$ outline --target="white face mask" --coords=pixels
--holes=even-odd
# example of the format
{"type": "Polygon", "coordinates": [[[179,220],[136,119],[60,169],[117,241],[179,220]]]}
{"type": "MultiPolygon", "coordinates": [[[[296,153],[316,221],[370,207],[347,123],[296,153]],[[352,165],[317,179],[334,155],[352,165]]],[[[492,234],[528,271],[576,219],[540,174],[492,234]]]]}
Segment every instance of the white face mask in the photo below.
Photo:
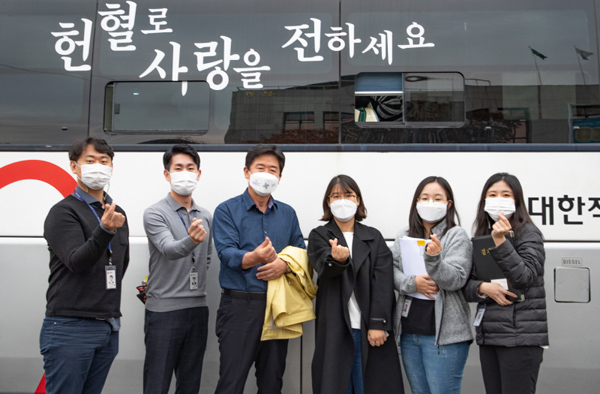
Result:
{"type": "Polygon", "coordinates": [[[273,193],[276,189],[278,185],[279,180],[276,176],[266,172],[256,172],[251,174],[249,181],[249,184],[256,193],[261,196],[267,196],[273,193]]]}
{"type": "Polygon", "coordinates": [[[447,203],[432,201],[434,200],[429,200],[426,202],[417,202],[416,207],[417,211],[421,219],[429,223],[435,223],[439,221],[445,217],[447,212],[447,203]]]}
{"type": "Polygon", "coordinates": [[[330,208],[332,213],[335,218],[341,222],[347,222],[351,220],[355,215],[358,207],[356,203],[350,200],[344,199],[340,199],[330,203],[330,208]]]}
{"type": "Polygon", "coordinates": [[[499,221],[499,213],[502,212],[507,219],[511,217],[515,211],[515,200],[511,198],[495,197],[497,198],[485,198],[485,205],[484,209],[490,216],[494,221],[499,221]]]}
{"type": "Polygon", "coordinates": [[[80,166],[76,163],[75,164],[81,168],[81,182],[89,188],[95,190],[101,190],[110,182],[112,173],[112,168],[108,166],[99,163],[89,164],[84,164],[80,166]]]}
{"type": "Polygon", "coordinates": [[[198,173],[197,172],[181,171],[177,172],[169,173],[171,180],[171,189],[176,193],[183,196],[187,196],[191,194],[196,189],[198,173]]]}

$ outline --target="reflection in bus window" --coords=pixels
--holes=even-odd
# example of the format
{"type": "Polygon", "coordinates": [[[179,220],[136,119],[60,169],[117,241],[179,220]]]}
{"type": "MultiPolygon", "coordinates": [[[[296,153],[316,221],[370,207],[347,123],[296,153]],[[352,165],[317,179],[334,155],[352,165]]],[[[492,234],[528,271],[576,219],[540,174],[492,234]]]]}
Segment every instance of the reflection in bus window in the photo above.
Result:
{"type": "Polygon", "coordinates": [[[305,144],[329,144],[338,142],[339,124],[339,94],[338,84],[334,82],[303,86],[257,90],[244,90],[240,89],[232,94],[230,124],[224,142],[236,144],[242,143],[305,144]]]}
{"type": "Polygon", "coordinates": [[[373,126],[369,123],[384,123],[383,127],[459,127],[463,125],[465,120],[465,103],[464,80],[461,74],[457,73],[361,73],[356,76],[355,87],[355,121],[362,126],[373,126]]]}
{"type": "Polygon", "coordinates": [[[464,78],[458,73],[405,73],[404,78],[405,102],[405,122],[416,127],[415,123],[431,126],[453,127],[462,126],[465,118],[464,109],[464,78]]]}
{"type": "Polygon", "coordinates": [[[293,112],[289,113],[284,113],[284,130],[299,130],[297,131],[306,130],[314,130],[315,126],[315,116],[314,112],[293,112]]]}
{"type": "Polygon", "coordinates": [[[203,82],[121,82],[107,85],[105,104],[105,130],[116,133],[123,133],[144,131],[149,132],[157,131],[164,132],[174,131],[191,133],[197,135],[205,134],[209,127],[209,89],[207,84],[203,82]]]}
{"type": "Polygon", "coordinates": [[[106,3],[65,0],[53,3],[51,12],[41,12],[39,1],[1,0],[0,25],[4,34],[0,40],[0,133],[3,144],[68,145],[75,139],[90,136],[106,138],[110,144],[152,143],[169,140],[181,140],[201,144],[239,144],[277,141],[290,144],[521,143],[545,144],[566,143],[599,144],[600,118],[592,113],[600,106],[599,83],[598,28],[594,1],[584,0],[539,2],[529,7],[521,0],[468,2],[463,1],[399,2],[387,0],[307,0],[303,2],[217,2],[178,0],[153,2],[156,8],[133,1],[114,5],[124,17],[135,16],[135,29],[119,16],[119,30],[107,31],[106,3]],[[122,90],[125,84],[138,81],[165,87],[169,91],[135,96],[122,90]],[[314,113],[312,129],[306,120],[285,119],[285,114],[314,113]],[[180,95],[184,81],[189,81],[187,95],[180,95]],[[114,41],[122,33],[124,41],[114,41]]]}
{"type": "Polygon", "coordinates": [[[369,72],[358,74],[355,81],[355,121],[359,123],[388,122],[399,122],[398,125],[402,124],[403,120],[403,88],[402,73],[374,73],[369,72]]]}
{"type": "Polygon", "coordinates": [[[572,137],[570,142],[579,143],[600,143],[600,105],[570,105],[569,107],[569,118],[571,119],[570,126],[572,130],[570,136],[572,137]]]}

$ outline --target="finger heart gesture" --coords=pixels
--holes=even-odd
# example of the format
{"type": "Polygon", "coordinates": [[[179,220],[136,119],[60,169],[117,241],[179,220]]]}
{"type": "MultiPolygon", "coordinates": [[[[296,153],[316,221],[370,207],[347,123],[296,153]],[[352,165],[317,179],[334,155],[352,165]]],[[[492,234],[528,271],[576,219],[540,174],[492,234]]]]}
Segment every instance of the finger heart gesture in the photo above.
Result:
{"type": "Polygon", "coordinates": [[[346,262],[350,255],[349,250],[346,246],[338,245],[338,242],[337,237],[336,239],[330,240],[329,241],[330,244],[332,248],[331,250],[331,254],[334,259],[339,262],[342,263],[346,262]]]}

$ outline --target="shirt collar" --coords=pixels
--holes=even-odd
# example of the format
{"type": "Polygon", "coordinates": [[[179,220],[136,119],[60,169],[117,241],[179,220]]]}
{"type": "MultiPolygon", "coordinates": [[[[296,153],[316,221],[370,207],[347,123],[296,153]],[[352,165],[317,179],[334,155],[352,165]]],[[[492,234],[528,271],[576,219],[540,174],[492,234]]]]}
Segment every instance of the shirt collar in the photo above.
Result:
{"type": "MultiPolygon", "coordinates": [[[[89,205],[91,205],[94,203],[101,203],[93,197],[92,196],[77,185],[75,191],[83,200],[85,202],[89,205]]],[[[105,192],[104,193],[105,204],[112,204],[112,198],[105,192]]]]}
{"type": "MultiPolygon", "coordinates": [[[[168,192],[166,200],[169,205],[175,212],[180,210],[181,209],[185,209],[187,212],[187,209],[174,200],[170,193],[171,192],[168,192]]],[[[199,210],[194,201],[192,199],[192,206],[190,210],[191,211],[197,211],[199,210]]]]}
{"type": "MultiPolygon", "coordinates": [[[[254,206],[256,206],[255,202],[252,199],[249,194],[248,189],[246,189],[242,195],[242,197],[246,211],[248,211],[254,206]]],[[[270,196],[268,204],[268,209],[272,209],[273,207],[277,208],[277,201],[272,198],[274,197],[270,196]]]]}

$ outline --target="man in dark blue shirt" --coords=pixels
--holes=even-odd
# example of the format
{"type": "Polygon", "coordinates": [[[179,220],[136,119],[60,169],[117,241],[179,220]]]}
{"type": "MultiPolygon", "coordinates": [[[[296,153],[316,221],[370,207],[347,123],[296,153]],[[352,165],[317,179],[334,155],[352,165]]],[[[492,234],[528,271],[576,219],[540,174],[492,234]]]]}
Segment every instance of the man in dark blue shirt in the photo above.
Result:
{"type": "Polygon", "coordinates": [[[220,359],[220,375],[216,393],[242,394],[250,367],[255,362],[258,391],[262,393],[281,393],[288,344],[287,340],[260,341],[266,306],[266,293],[269,280],[276,279],[285,273],[288,267],[276,254],[289,245],[306,248],[295,211],[288,205],[273,199],[271,195],[278,185],[285,162],[284,154],[273,145],[257,145],[247,152],[244,174],[249,183],[247,190],[242,194],[224,202],[217,207],[213,217],[213,231],[214,241],[221,264],[219,280],[223,290],[219,309],[217,314],[216,333],[219,339],[220,359]]]}

